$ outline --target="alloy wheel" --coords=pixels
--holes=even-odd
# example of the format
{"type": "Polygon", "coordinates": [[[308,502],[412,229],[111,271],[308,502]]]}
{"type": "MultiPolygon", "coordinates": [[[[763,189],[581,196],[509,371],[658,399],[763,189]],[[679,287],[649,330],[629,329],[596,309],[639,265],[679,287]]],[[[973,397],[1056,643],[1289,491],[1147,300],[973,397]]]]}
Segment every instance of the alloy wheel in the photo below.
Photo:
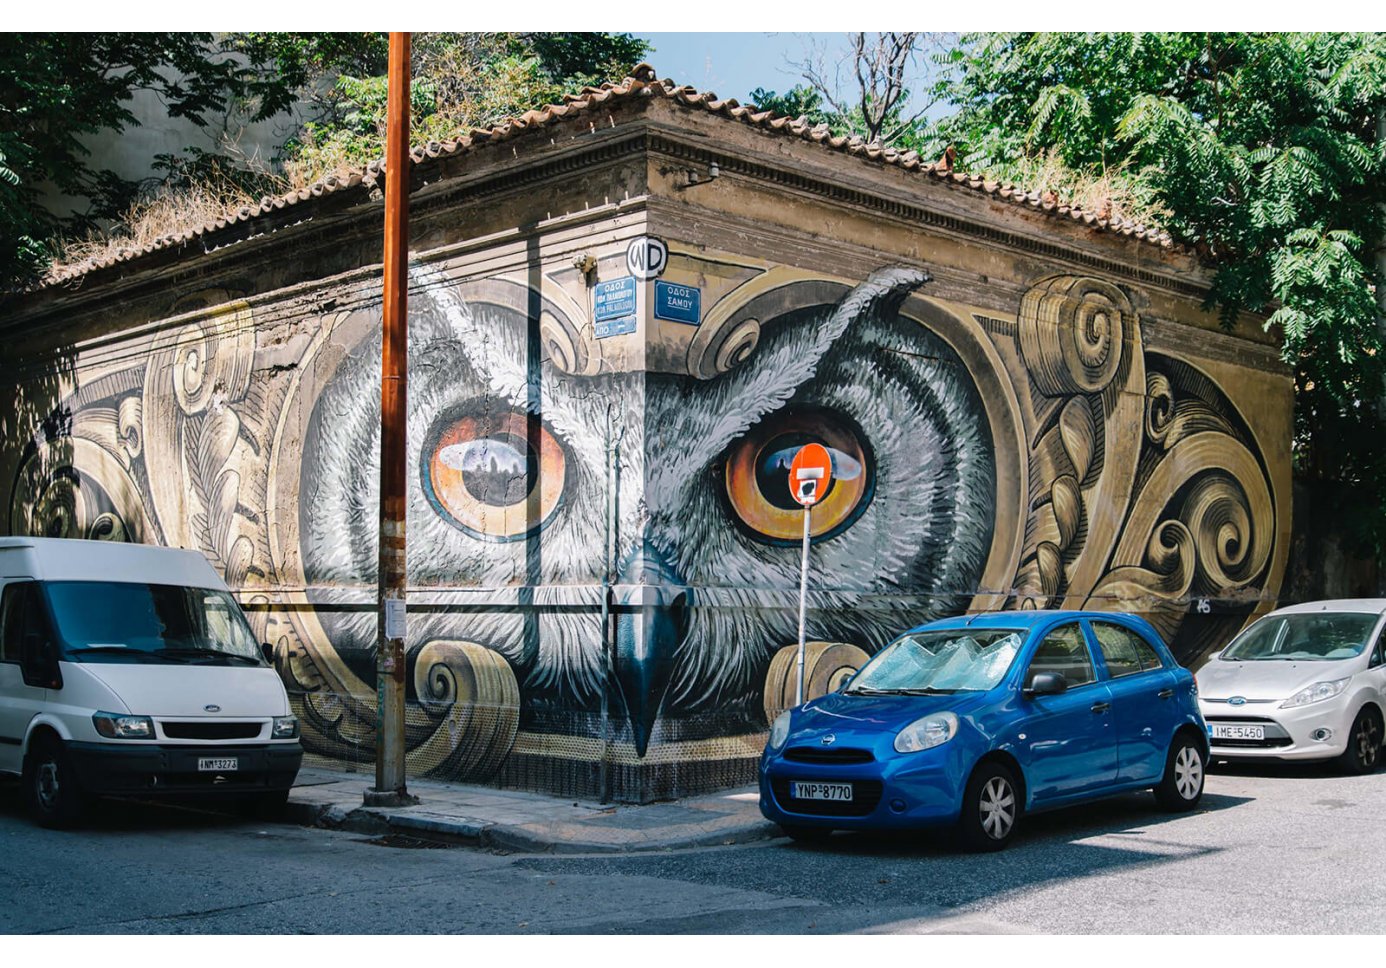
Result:
{"type": "Polygon", "coordinates": [[[1180,796],[1186,800],[1193,800],[1201,790],[1203,770],[1202,758],[1193,746],[1184,746],[1177,755],[1175,762],[1175,786],[1180,796]]]}
{"type": "Polygon", "coordinates": [[[1380,734],[1380,727],[1375,717],[1370,715],[1364,715],[1361,720],[1356,736],[1359,759],[1364,767],[1369,769],[1374,767],[1380,754],[1381,739],[1380,734]]]}
{"type": "Polygon", "coordinates": [[[1003,777],[993,776],[983,787],[979,803],[981,825],[985,833],[994,840],[1002,840],[1008,835],[1015,820],[1015,797],[1010,785],[1003,777]]]}

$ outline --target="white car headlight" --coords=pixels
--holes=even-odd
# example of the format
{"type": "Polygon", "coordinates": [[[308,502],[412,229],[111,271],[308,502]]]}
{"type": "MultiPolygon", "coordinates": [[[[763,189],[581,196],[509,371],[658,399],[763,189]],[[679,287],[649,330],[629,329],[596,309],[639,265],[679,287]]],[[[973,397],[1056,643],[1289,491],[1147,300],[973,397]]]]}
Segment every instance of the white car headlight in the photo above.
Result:
{"type": "Polygon", "coordinates": [[[777,717],[772,725],[769,736],[768,746],[772,749],[778,749],[786,742],[789,733],[791,714],[786,710],[777,717]]]}
{"type": "Polygon", "coordinates": [[[1304,688],[1282,703],[1280,708],[1288,708],[1306,705],[1330,699],[1340,694],[1352,677],[1346,677],[1338,680],[1316,682],[1304,688]]]}
{"type": "Polygon", "coordinates": [[[958,720],[956,715],[950,712],[942,712],[929,715],[915,721],[900,731],[894,742],[894,749],[901,754],[925,750],[941,745],[951,739],[958,732],[958,720]]]}

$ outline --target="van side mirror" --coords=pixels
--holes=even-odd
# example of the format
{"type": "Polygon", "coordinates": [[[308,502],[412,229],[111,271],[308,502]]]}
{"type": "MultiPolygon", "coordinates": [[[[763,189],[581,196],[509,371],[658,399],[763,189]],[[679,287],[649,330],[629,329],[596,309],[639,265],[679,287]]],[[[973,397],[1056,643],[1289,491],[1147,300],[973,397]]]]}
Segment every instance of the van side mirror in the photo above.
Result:
{"type": "Polygon", "coordinates": [[[1065,692],[1067,688],[1067,680],[1062,674],[1049,672],[1041,672],[1035,674],[1029,686],[1023,691],[1025,695],[1030,696],[1056,695],[1065,692]]]}
{"type": "Polygon", "coordinates": [[[266,662],[273,667],[275,663],[275,654],[273,645],[269,643],[261,643],[261,653],[266,662]]]}
{"type": "Polygon", "coordinates": [[[21,670],[23,679],[26,684],[34,687],[57,690],[62,688],[62,679],[55,646],[51,639],[45,638],[36,631],[31,631],[24,634],[21,641],[21,670]]]}

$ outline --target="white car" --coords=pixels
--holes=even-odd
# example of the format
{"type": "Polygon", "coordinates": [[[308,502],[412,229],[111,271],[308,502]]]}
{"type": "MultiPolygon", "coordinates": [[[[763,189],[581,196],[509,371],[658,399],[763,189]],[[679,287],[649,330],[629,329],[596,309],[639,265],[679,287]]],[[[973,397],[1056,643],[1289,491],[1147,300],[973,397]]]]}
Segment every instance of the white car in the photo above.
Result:
{"type": "Polygon", "coordinates": [[[1196,673],[1200,710],[1209,726],[1211,758],[1310,760],[1337,758],[1345,770],[1359,774],[1372,771],[1380,764],[1386,692],[1386,598],[1306,603],[1278,610],[1256,621],[1196,673]]]}

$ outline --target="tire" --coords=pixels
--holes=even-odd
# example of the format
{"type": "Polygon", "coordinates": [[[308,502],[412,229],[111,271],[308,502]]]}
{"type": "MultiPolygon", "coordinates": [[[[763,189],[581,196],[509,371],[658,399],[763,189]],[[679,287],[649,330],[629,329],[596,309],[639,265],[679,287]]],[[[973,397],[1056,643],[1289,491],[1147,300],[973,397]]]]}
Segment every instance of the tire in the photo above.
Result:
{"type": "Polygon", "coordinates": [[[1381,762],[1383,729],[1380,715],[1374,709],[1364,708],[1357,714],[1350,731],[1347,748],[1338,759],[1339,769],[1351,775],[1364,775],[1375,771],[1381,762]]]}
{"type": "Polygon", "coordinates": [[[78,824],[85,814],[89,799],[80,786],[64,744],[55,737],[43,736],[36,741],[25,759],[23,771],[23,784],[26,802],[32,818],[41,826],[51,829],[68,829],[78,824]]]}
{"type": "Polygon", "coordinates": [[[1169,749],[1164,773],[1160,783],[1152,789],[1159,806],[1169,812],[1184,812],[1194,809],[1201,800],[1207,771],[1207,756],[1204,747],[1187,733],[1181,733],[1176,736],[1169,749]]]}
{"type": "Polygon", "coordinates": [[[238,804],[240,814],[248,819],[268,821],[276,821],[282,819],[287,806],[290,790],[283,790],[254,794],[247,797],[238,804]]]}
{"type": "Polygon", "coordinates": [[[797,843],[812,844],[820,844],[826,842],[831,836],[832,830],[828,828],[780,824],[781,828],[788,837],[797,843]]]}
{"type": "Polygon", "coordinates": [[[958,827],[959,838],[968,849],[978,852],[992,852],[1005,848],[1013,838],[1021,810],[1022,800],[1016,779],[1011,770],[997,762],[984,762],[974,770],[966,785],[958,827]]]}

